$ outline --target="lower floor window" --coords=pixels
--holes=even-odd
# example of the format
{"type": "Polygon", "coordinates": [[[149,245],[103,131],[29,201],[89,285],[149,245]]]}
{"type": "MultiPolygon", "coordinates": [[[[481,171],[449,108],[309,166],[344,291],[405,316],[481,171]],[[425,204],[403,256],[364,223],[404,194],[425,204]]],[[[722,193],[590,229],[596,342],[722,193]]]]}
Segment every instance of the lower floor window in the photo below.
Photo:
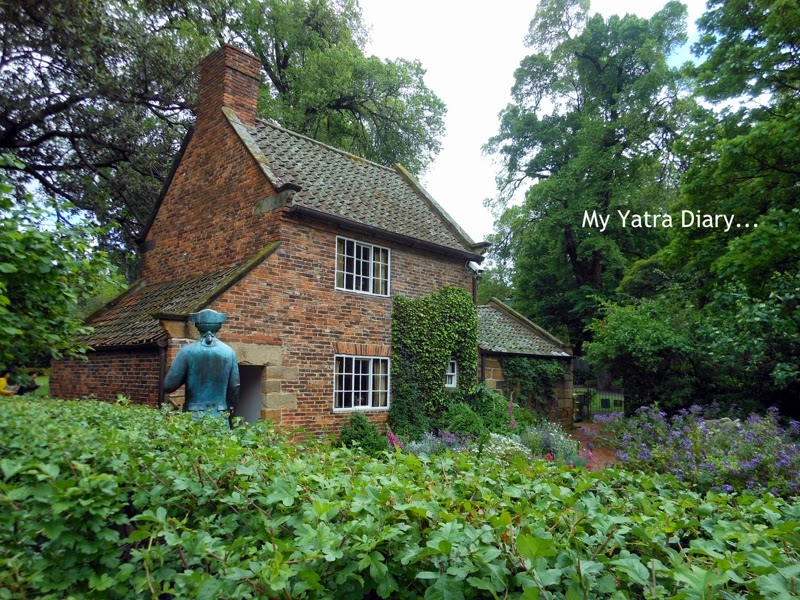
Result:
{"type": "Polygon", "coordinates": [[[389,383],[390,379],[388,358],[336,355],[335,360],[334,389],[334,409],[354,409],[387,408],[389,403],[389,383]]]}

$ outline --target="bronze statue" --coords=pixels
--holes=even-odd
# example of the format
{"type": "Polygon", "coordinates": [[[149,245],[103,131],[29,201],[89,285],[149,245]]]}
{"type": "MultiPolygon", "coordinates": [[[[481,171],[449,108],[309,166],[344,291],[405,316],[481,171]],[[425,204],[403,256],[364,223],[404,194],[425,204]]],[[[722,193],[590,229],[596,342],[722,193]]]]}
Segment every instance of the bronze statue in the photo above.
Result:
{"type": "Polygon", "coordinates": [[[185,384],[185,399],[183,410],[193,412],[197,418],[203,415],[222,416],[230,411],[229,416],[233,413],[238,402],[240,381],[237,361],[235,351],[216,338],[215,334],[226,320],[226,315],[211,309],[189,314],[189,322],[194,323],[201,335],[201,339],[180,349],[164,380],[164,389],[168,394],[185,384]]]}

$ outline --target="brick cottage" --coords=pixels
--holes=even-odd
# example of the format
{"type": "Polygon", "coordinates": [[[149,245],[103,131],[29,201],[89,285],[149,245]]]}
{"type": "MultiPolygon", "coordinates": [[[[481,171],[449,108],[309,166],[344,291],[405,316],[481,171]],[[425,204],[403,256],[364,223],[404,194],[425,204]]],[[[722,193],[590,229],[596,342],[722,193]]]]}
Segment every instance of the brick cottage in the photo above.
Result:
{"type": "MultiPolygon", "coordinates": [[[[247,420],[269,419],[279,424],[319,433],[338,429],[354,410],[364,411],[373,422],[385,422],[391,398],[391,322],[392,296],[421,297],[449,284],[475,292],[476,273],[468,264],[481,261],[488,244],[474,242],[402,166],[384,167],[255,118],[261,68],[256,58],[227,44],[202,61],[196,126],[186,139],[143,236],[143,275],[130,289],[88,319],[95,332],[85,340],[92,348],[87,361],[65,359],[52,363],[51,395],[62,398],[92,396],[109,401],[123,394],[138,403],[160,406],[167,401],[180,406],[182,391],[168,396],[162,387],[165,373],[181,346],[196,340],[197,330],[187,322],[189,313],[210,307],[229,316],[219,337],[236,351],[242,380],[238,414],[247,420]]],[[[571,373],[569,348],[495,298],[479,310],[480,377],[492,388],[503,389],[500,356],[526,356],[543,360],[563,360],[571,373]]],[[[549,417],[568,425],[572,423],[571,374],[559,389],[549,417]]],[[[464,367],[450,364],[442,385],[464,367]]]]}
{"type": "Polygon", "coordinates": [[[56,397],[94,396],[109,400],[122,393],[136,402],[155,406],[181,398],[164,396],[163,376],[180,347],[198,334],[187,322],[188,313],[211,307],[229,316],[219,336],[237,352],[242,378],[239,414],[248,420],[269,419],[286,426],[303,426],[313,434],[339,428],[353,410],[363,410],[373,422],[385,422],[391,394],[390,333],[393,296],[420,297],[449,284],[472,291],[476,281],[467,263],[481,260],[487,244],[474,242],[401,166],[386,168],[256,118],[260,66],[256,58],[227,44],[206,58],[200,66],[200,88],[196,127],[186,140],[142,239],[143,267],[141,280],[88,320],[95,331],[87,341],[93,348],[88,361],[59,360],[52,367],[51,392],[56,397]]]}

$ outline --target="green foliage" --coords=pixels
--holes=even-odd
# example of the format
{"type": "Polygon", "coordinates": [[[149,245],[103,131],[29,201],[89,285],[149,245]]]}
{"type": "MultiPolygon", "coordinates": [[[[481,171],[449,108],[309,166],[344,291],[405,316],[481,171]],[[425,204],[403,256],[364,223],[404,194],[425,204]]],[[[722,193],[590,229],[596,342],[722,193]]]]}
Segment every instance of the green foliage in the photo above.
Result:
{"type": "Polygon", "coordinates": [[[715,292],[711,300],[703,309],[706,326],[705,332],[709,354],[714,360],[717,387],[736,403],[749,398],[761,404],[762,409],[776,405],[784,412],[789,413],[798,411],[797,400],[800,390],[800,272],[790,273],[776,273],[767,281],[768,297],[761,299],[750,294],[744,284],[729,284],[715,292]]]}
{"type": "Polygon", "coordinates": [[[98,403],[10,399],[0,414],[0,588],[7,597],[220,598],[524,598],[717,597],[789,597],[798,584],[800,506],[795,499],[714,493],[698,494],[666,476],[612,470],[594,473],[534,460],[503,462],[490,455],[447,454],[433,458],[393,452],[377,460],[349,449],[282,437],[263,422],[231,430],[219,419],[195,420],[183,413],[162,414],[143,407],[98,403]]]}
{"type": "Polygon", "coordinates": [[[465,289],[448,286],[420,299],[394,298],[394,305],[392,326],[393,368],[392,376],[394,395],[389,415],[390,426],[397,433],[411,437],[430,429],[431,420],[435,421],[453,400],[468,392],[475,382],[475,366],[477,362],[477,313],[470,294],[465,289]],[[444,388],[446,367],[450,360],[456,360],[458,365],[457,390],[444,388]]]}
{"type": "Polygon", "coordinates": [[[558,384],[564,381],[566,374],[566,364],[562,361],[525,357],[501,357],[500,361],[506,383],[508,389],[516,392],[519,403],[536,412],[547,414],[556,398],[556,389],[558,384]]]}
{"type": "Polygon", "coordinates": [[[29,196],[23,196],[23,204],[15,204],[11,198],[13,188],[3,177],[5,167],[23,168],[11,155],[0,155],[0,275],[0,371],[31,366],[48,366],[50,358],[81,355],[87,349],[75,339],[88,331],[82,324],[79,309],[82,303],[114,279],[114,272],[105,254],[91,247],[99,232],[97,228],[72,222],[68,227],[55,217],[54,207],[38,207],[29,196]]]}
{"type": "Polygon", "coordinates": [[[495,259],[513,261],[514,307],[551,330],[568,329],[570,339],[580,349],[587,324],[599,313],[598,297],[611,299],[627,265],[648,256],[666,243],[666,229],[624,226],[617,212],[661,214],[674,199],[676,169],[671,149],[691,101],[679,97],[677,72],[667,66],[666,56],[684,40],[685,7],[672,1],[650,18],[588,16],[589,3],[577,0],[550,0],[539,3],[526,42],[535,52],[524,58],[516,72],[511,104],[501,114],[500,132],[487,143],[487,150],[500,155],[505,169],[499,180],[501,198],[494,208],[501,212],[493,239],[495,259]],[[506,207],[506,202],[521,186],[530,184],[523,204],[506,207]],[[585,214],[611,217],[606,229],[585,223],[585,214]]]}
{"type": "Polygon", "coordinates": [[[442,418],[442,428],[448,431],[465,435],[477,438],[486,433],[486,427],[480,415],[473,410],[468,404],[461,402],[456,402],[449,405],[445,411],[442,418]]]}
{"type": "Polygon", "coordinates": [[[508,415],[509,400],[497,391],[489,389],[482,383],[473,387],[465,397],[466,401],[475,413],[479,415],[489,431],[497,433],[505,433],[509,431],[510,422],[512,417],[523,425],[529,422],[530,418],[534,418],[530,412],[515,406],[512,415],[508,415]]]}
{"type": "Polygon", "coordinates": [[[798,3],[713,0],[699,22],[701,37],[694,50],[703,56],[703,63],[691,70],[695,94],[714,106],[695,110],[677,149],[688,166],[673,211],[733,216],[736,224],[729,228],[675,227],[668,247],[628,271],[620,287],[621,298],[649,297],[650,301],[614,308],[605,321],[606,333],[596,324],[591,328],[600,343],[589,352],[626,379],[626,396],[630,380],[639,380],[637,387],[653,392],[638,394],[637,402],[657,400],[667,408],[712,400],[766,407],[774,404],[797,415],[800,374],[797,367],[800,330],[797,314],[798,273],[800,269],[800,69],[796,31],[800,16],[798,3]],[[679,299],[671,288],[675,281],[681,284],[679,299]]]}
{"type": "Polygon", "coordinates": [[[611,376],[622,380],[625,389],[626,409],[630,413],[637,408],[657,401],[667,408],[679,408],[694,399],[698,390],[698,367],[706,353],[698,328],[699,315],[684,300],[682,304],[677,291],[675,296],[644,299],[629,305],[607,304],[604,319],[593,322],[590,326],[594,340],[586,345],[586,357],[594,366],[606,369],[611,376]]]}
{"type": "Polygon", "coordinates": [[[800,349],[800,315],[798,311],[800,275],[775,273],[768,281],[770,293],[766,299],[753,298],[744,284],[720,286],[702,308],[697,308],[681,287],[625,305],[609,304],[604,319],[595,321],[591,327],[595,340],[586,346],[588,360],[623,381],[626,394],[626,411],[630,414],[635,408],[656,402],[669,410],[717,401],[763,411],[770,406],[778,406],[783,413],[792,414],[797,410],[796,400],[800,384],[800,349]]]}
{"type": "Polygon", "coordinates": [[[477,302],[480,306],[492,298],[496,298],[509,304],[508,300],[513,296],[514,289],[510,271],[502,264],[497,264],[483,271],[478,281],[478,289],[477,302]]]}
{"type": "Polygon", "coordinates": [[[340,441],[343,446],[350,448],[357,446],[365,453],[371,455],[376,455],[388,449],[388,442],[386,437],[378,430],[377,426],[367,420],[366,415],[356,412],[351,414],[349,421],[340,431],[340,441]]]}

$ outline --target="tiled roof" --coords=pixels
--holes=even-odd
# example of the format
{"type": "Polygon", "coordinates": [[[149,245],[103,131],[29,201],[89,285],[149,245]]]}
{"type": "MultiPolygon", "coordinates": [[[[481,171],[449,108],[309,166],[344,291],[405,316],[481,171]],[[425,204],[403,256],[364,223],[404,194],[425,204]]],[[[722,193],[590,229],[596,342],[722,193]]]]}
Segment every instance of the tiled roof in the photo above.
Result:
{"type": "Polygon", "coordinates": [[[167,338],[167,333],[161,326],[157,315],[184,316],[204,308],[209,302],[265,259],[278,245],[272,243],[250,260],[232,267],[203,275],[158,284],[134,286],[89,318],[86,323],[95,331],[80,341],[93,347],[122,346],[144,344],[167,338]]]}
{"type": "Polygon", "coordinates": [[[263,120],[259,120],[255,128],[247,131],[268,163],[268,172],[278,185],[293,184],[302,188],[293,196],[293,203],[355,222],[461,251],[475,252],[472,240],[402,167],[388,168],[336,149],[263,120]]]}
{"type": "Polygon", "coordinates": [[[553,336],[524,317],[497,299],[493,298],[486,305],[478,306],[478,344],[481,350],[491,353],[523,355],[549,357],[566,357],[571,356],[571,351],[553,336]]]}

